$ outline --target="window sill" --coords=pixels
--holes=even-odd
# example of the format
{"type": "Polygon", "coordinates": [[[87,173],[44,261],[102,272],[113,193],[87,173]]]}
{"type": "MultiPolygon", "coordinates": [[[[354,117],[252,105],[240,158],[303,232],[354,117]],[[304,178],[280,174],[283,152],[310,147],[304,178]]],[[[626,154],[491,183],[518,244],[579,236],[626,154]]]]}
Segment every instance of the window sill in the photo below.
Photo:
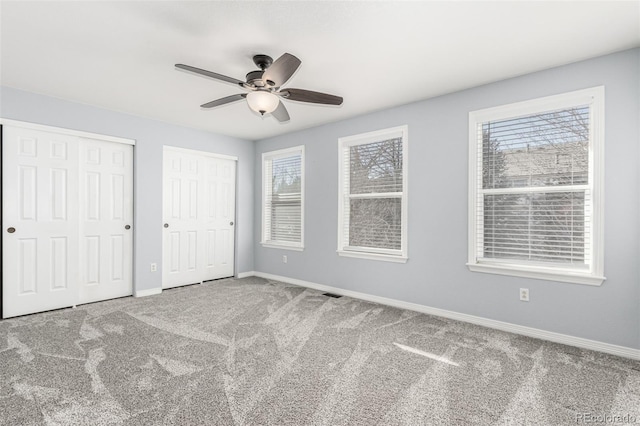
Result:
{"type": "Polygon", "coordinates": [[[262,242],[260,243],[263,247],[268,248],[273,248],[287,250],[298,251],[302,251],[304,250],[304,246],[297,245],[293,245],[281,244],[269,242],[262,242]]]}
{"type": "Polygon", "coordinates": [[[375,260],[391,262],[400,263],[406,263],[409,257],[403,256],[374,253],[361,252],[357,251],[353,251],[337,250],[338,255],[346,257],[359,258],[371,260],[375,260]]]}
{"type": "Polygon", "coordinates": [[[570,271],[561,271],[550,268],[536,267],[528,267],[499,264],[475,264],[467,263],[469,270],[475,272],[503,275],[562,282],[595,286],[600,286],[606,278],[589,274],[570,271]]]}

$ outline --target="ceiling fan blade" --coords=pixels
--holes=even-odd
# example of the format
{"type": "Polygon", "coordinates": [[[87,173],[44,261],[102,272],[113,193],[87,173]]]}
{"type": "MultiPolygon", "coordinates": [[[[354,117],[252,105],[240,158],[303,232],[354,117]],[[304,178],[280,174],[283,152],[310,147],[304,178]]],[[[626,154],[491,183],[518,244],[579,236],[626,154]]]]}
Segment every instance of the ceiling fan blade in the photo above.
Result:
{"type": "Polygon", "coordinates": [[[270,66],[266,69],[262,77],[262,80],[275,87],[279,87],[285,84],[292,76],[300,66],[301,62],[298,58],[288,53],[285,53],[280,57],[270,66]]]}
{"type": "Polygon", "coordinates": [[[235,94],[237,95],[233,95],[218,99],[201,105],[202,108],[211,108],[223,105],[244,99],[248,95],[244,94],[235,94]]]}
{"type": "Polygon", "coordinates": [[[289,121],[290,117],[286,108],[282,102],[283,101],[279,101],[279,104],[277,108],[271,113],[273,117],[274,117],[280,122],[284,122],[289,121]]]}
{"type": "Polygon", "coordinates": [[[343,101],[343,97],[318,92],[301,89],[288,88],[279,93],[285,98],[296,101],[330,105],[341,105],[343,101]]]}
{"type": "Polygon", "coordinates": [[[188,65],[180,64],[175,64],[175,67],[180,69],[211,78],[230,83],[244,87],[245,82],[240,80],[213,72],[194,67],[188,65]]]}

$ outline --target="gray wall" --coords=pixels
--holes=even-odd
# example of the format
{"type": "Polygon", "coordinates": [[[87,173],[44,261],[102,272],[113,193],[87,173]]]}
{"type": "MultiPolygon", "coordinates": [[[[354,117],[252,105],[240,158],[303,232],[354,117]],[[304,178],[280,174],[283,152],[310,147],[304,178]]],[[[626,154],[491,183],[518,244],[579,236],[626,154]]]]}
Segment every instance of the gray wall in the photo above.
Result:
{"type": "Polygon", "coordinates": [[[256,147],[254,257],[255,270],[424,305],[634,348],[640,348],[640,330],[639,165],[639,101],[640,49],[635,49],[507,80],[307,130],[259,141],[256,147]],[[467,266],[468,115],[470,111],[604,84],[606,93],[605,190],[605,283],[599,287],[468,272],[467,266]],[[402,264],[341,257],[336,254],[337,240],[338,137],[405,124],[409,127],[409,262],[402,264]],[[305,144],[306,165],[305,248],[303,252],[264,248],[259,244],[261,221],[261,152],[305,144]],[[519,302],[519,287],[529,287],[531,302],[519,302]],[[282,254],[288,255],[288,264],[282,263],[282,254]]]}
{"type": "Polygon", "coordinates": [[[135,245],[134,258],[134,289],[141,290],[160,288],[162,284],[162,209],[163,145],[176,146],[238,157],[236,251],[236,272],[253,270],[253,207],[254,157],[255,151],[254,142],[219,135],[116,112],[5,87],[0,87],[0,117],[77,130],[135,139],[134,158],[135,245]],[[158,264],[158,272],[149,272],[152,261],[158,264]]]}

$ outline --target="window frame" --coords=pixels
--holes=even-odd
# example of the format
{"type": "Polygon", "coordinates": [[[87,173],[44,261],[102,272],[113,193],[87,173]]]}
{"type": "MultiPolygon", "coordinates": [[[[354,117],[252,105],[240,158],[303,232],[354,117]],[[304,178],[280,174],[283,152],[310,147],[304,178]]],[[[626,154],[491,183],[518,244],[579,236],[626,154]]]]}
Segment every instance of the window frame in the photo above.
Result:
{"type": "MultiPolygon", "coordinates": [[[[304,227],[305,207],[305,145],[291,147],[262,153],[262,204],[261,208],[262,214],[262,223],[260,244],[264,247],[298,251],[304,251],[304,241],[305,231],[304,227]],[[301,205],[300,218],[300,242],[298,243],[288,241],[268,240],[267,235],[268,231],[267,226],[267,190],[266,173],[267,171],[266,162],[277,159],[291,157],[296,155],[300,155],[301,159],[300,173],[301,177],[301,192],[300,201],[301,205]]],[[[269,184],[271,184],[272,175],[269,178],[269,184]]]]}
{"type": "Polygon", "coordinates": [[[338,170],[339,174],[338,181],[338,217],[337,254],[340,256],[401,263],[407,263],[408,257],[408,126],[404,125],[345,137],[338,138],[338,170]],[[387,140],[398,137],[402,137],[402,193],[390,193],[352,194],[346,194],[344,190],[349,190],[345,182],[345,172],[344,151],[352,146],[361,145],[387,140]],[[350,247],[342,244],[345,239],[344,227],[345,201],[346,196],[360,199],[391,198],[401,198],[401,249],[397,250],[378,248],[350,247]]]}
{"type": "MultiPolygon", "coordinates": [[[[468,210],[468,265],[469,271],[598,286],[605,280],[604,274],[604,114],[604,85],[591,88],[494,107],[469,112],[469,187],[468,210]],[[477,210],[478,196],[483,196],[484,192],[478,191],[481,166],[478,156],[478,144],[483,142],[478,137],[478,126],[486,122],[518,117],[566,108],[589,105],[590,119],[590,134],[588,158],[588,185],[575,185],[571,187],[550,187],[548,192],[565,190],[582,186],[591,191],[592,197],[590,239],[591,261],[587,268],[555,267],[511,260],[478,261],[478,235],[477,228],[480,224],[480,214],[477,210]]],[[[527,192],[526,188],[514,188],[514,192],[519,193],[527,192]]]]}

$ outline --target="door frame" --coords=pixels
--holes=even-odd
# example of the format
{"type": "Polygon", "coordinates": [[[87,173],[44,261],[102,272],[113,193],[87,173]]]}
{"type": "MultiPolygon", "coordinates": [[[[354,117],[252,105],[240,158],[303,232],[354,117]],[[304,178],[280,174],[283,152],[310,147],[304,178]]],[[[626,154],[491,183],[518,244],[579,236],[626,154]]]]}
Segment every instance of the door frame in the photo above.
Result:
{"type": "MultiPolygon", "coordinates": [[[[162,205],[164,209],[165,196],[164,179],[165,179],[164,170],[165,151],[167,150],[175,152],[180,152],[193,155],[201,155],[207,157],[219,159],[235,161],[236,165],[235,169],[234,184],[234,215],[233,220],[235,225],[233,228],[234,250],[233,277],[237,276],[238,266],[238,240],[237,236],[238,230],[238,224],[237,220],[238,210],[238,161],[240,157],[236,156],[216,153],[207,151],[164,144],[163,148],[162,165],[163,169],[162,178],[162,205]]],[[[164,250],[165,240],[163,234],[162,255],[162,269],[161,267],[162,277],[161,288],[164,292],[164,258],[165,254],[164,250]]],[[[164,224],[164,210],[163,210],[162,220],[164,224]]]]}
{"type": "MultiPolygon", "coordinates": [[[[131,276],[132,288],[132,294],[135,294],[136,282],[135,283],[136,235],[136,180],[136,169],[135,165],[136,159],[136,140],[132,139],[60,127],[40,124],[31,122],[0,117],[0,200],[3,200],[3,183],[2,179],[3,173],[3,155],[4,145],[2,142],[3,126],[10,126],[53,133],[63,134],[69,136],[93,139],[129,145],[133,146],[132,176],[133,174],[132,199],[133,219],[134,225],[132,243],[132,272],[131,276]]],[[[0,215],[0,278],[4,273],[3,262],[4,230],[3,215],[0,215]]],[[[0,319],[4,317],[3,306],[4,283],[0,282],[0,319]]]]}
{"type": "Polygon", "coordinates": [[[136,140],[132,139],[106,135],[65,128],[39,124],[30,122],[8,119],[0,117],[0,125],[5,125],[53,133],[57,133],[72,136],[94,139],[111,142],[126,144],[136,146],[136,140]]]}

